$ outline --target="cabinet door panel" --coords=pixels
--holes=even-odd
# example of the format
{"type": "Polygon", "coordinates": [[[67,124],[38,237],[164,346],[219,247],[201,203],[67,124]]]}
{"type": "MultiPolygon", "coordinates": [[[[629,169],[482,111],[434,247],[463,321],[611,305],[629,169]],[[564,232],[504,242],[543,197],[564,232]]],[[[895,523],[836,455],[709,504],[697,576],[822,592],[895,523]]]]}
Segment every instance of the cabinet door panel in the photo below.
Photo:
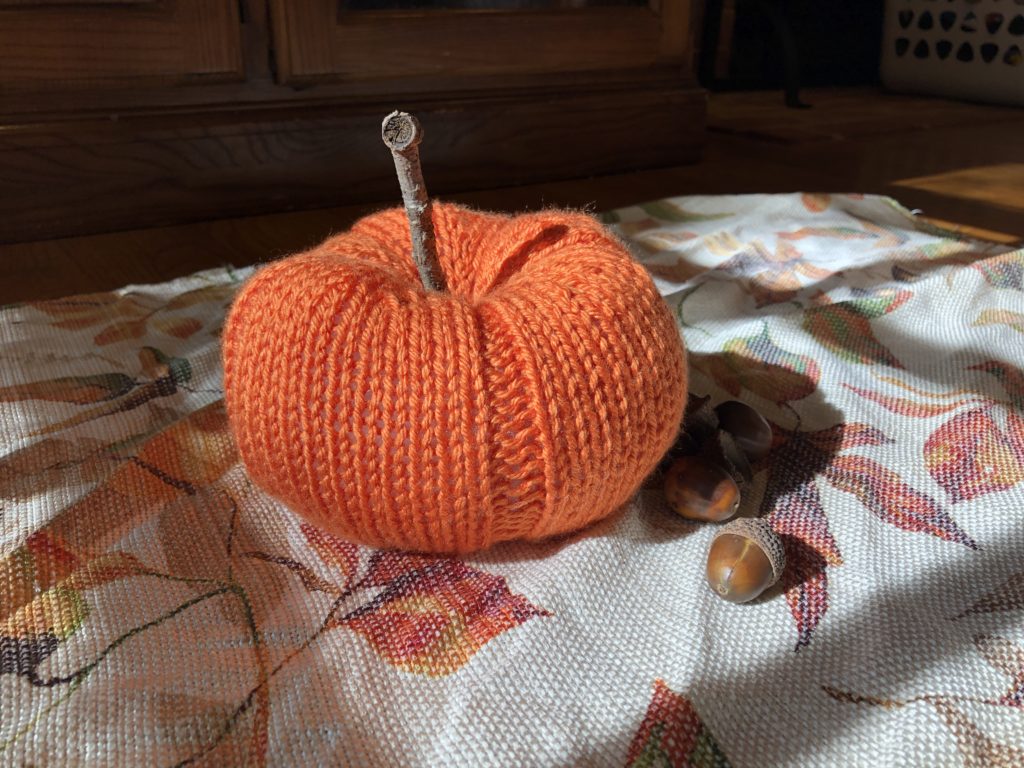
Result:
{"type": "Polygon", "coordinates": [[[98,89],[240,80],[243,76],[240,21],[237,0],[83,0],[58,3],[46,0],[0,0],[0,95],[80,89],[98,89]]]}
{"type": "Polygon", "coordinates": [[[526,7],[512,11],[499,1],[495,10],[406,9],[400,0],[394,0],[395,10],[353,10],[339,0],[270,0],[280,80],[290,83],[430,78],[472,79],[502,75],[551,75],[608,70],[645,69],[661,66],[684,69],[688,45],[689,0],[657,0],[649,5],[625,0],[620,4],[572,7],[552,1],[549,8],[526,7]]]}

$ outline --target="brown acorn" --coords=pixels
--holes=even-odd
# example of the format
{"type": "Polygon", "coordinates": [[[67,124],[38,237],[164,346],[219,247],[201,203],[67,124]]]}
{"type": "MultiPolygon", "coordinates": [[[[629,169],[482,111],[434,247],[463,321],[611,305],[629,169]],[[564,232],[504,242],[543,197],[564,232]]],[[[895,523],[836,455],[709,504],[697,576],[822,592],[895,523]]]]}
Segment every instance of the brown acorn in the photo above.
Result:
{"type": "Polygon", "coordinates": [[[698,456],[681,456],[672,463],[665,474],[664,491],[668,503],[677,514],[688,519],[701,521],[722,522],[735,515],[740,503],[740,490],[735,480],[721,467],[705,458],[698,456]]]}
{"type": "Polygon", "coordinates": [[[732,602],[741,603],[753,600],[781,578],[785,565],[785,554],[781,539],[764,519],[740,518],[730,522],[721,529],[713,539],[708,553],[706,574],[709,585],[722,598],[732,602]]]}
{"type": "Polygon", "coordinates": [[[771,448],[773,437],[771,426],[761,414],[749,405],[740,401],[733,400],[721,403],[715,409],[719,424],[719,428],[731,435],[737,446],[751,463],[755,462],[766,456],[771,448]]]}

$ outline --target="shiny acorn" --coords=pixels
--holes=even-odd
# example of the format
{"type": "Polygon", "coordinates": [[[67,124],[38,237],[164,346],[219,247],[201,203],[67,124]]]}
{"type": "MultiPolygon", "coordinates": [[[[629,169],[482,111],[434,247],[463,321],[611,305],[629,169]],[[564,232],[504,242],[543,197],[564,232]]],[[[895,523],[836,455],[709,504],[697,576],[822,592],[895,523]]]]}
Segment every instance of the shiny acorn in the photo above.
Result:
{"type": "Polygon", "coordinates": [[[719,404],[715,409],[720,429],[730,434],[738,447],[744,454],[749,462],[753,463],[765,457],[771,449],[773,436],[771,427],[765,418],[752,407],[740,401],[732,400],[719,404]]]}
{"type": "Polygon", "coordinates": [[[753,600],[781,578],[785,565],[785,554],[781,539],[764,519],[740,518],[730,522],[717,533],[712,542],[708,553],[706,574],[709,585],[720,597],[731,602],[742,603],[753,600]]]}
{"type": "Polygon", "coordinates": [[[664,481],[665,496],[671,508],[682,517],[693,520],[709,522],[721,522],[727,520],[735,515],[740,503],[740,491],[736,482],[725,469],[700,456],[680,456],[666,470],[664,481]]]}

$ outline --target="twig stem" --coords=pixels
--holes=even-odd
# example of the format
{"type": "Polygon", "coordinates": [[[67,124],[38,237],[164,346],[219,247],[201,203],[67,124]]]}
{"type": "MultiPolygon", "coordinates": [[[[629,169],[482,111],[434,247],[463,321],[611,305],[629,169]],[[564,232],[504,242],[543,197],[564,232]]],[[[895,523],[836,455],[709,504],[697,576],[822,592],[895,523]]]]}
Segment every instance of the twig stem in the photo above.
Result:
{"type": "Polygon", "coordinates": [[[382,139],[392,152],[410,228],[413,258],[425,289],[429,291],[445,291],[447,287],[444,275],[437,257],[436,242],[432,216],[431,204],[424,181],[420,164],[418,146],[424,133],[416,117],[406,113],[395,111],[388,115],[382,123],[382,139]]]}

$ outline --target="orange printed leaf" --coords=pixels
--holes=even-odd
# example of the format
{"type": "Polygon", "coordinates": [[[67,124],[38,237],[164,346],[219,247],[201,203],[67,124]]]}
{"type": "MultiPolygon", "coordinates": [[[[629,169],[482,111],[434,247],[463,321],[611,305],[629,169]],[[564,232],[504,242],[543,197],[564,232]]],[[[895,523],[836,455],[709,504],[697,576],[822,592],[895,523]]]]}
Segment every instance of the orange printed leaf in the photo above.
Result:
{"type": "Polygon", "coordinates": [[[825,473],[827,480],[836,488],[856,496],[863,505],[883,521],[906,531],[927,533],[942,539],[963,544],[977,550],[977,545],[931,497],[914,489],[902,481],[897,474],[871,459],[861,456],[839,456],[832,461],[825,473]]]}
{"type": "Polygon", "coordinates": [[[801,196],[801,201],[806,209],[813,213],[819,213],[827,210],[831,203],[831,195],[826,193],[803,193],[801,196]]]}
{"type": "Polygon", "coordinates": [[[847,240],[871,238],[873,235],[862,230],[854,228],[837,226],[831,227],[820,227],[806,226],[791,232],[778,232],[778,237],[783,240],[795,241],[813,237],[847,240]]]}
{"type": "Polygon", "coordinates": [[[961,408],[969,404],[978,404],[986,401],[976,398],[969,398],[942,403],[923,403],[908,399],[883,394],[866,389],[844,384],[846,388],[865,398],[881,405],[888,410],[901,415],[919,418],[927,418],[947,413],[961,408]]]}
{"type": "Polygon", "coordinates": [[[1012,684],[1008,692],[1000,699],[1001,703],[1013,706],[1024,707],[1024,649],[1012,641],[998,636],[978,635],[973,639],[979,651],[988,663],[995,669],[1011,678],[1012,684]]]}
{"type": "Polygon", "coordinates": [[[1012,411],[1008,412],[1005,432],[992,417],[993,408],[985,407],[958,414],[933,432],[925,443],[924,450],[925,462],[932,477],[943,487],[954,503],[1010,488],[1024,480],[1024,419],[1012,411]]]}
{"type": "Polygon", "coordinates": [[[504,578],[477,570],[456,559],[427,557],[396,552],[377,552],[362,585],[385,587],[371,601],[336,621],[335,626],[345,626],[363,636],[384,661],[403,670],[434,677],[448,675],[460,669],[490,640],[534,617],[550,615],[547,611],[532,605],[525,597],[511,593],[504,578]]]}
{"type": "Polygon", "coordinates": [[[239,286],[231,283],[214,284],[191,290],[175,296],[160,309],[170,311],[176,311],[204,303],[222,302],[233,297],[239,286]]]}
{"type": "Polygon", "coordinates": [[[152,327],[164,334],[172,336],[181,339],[186,339],[201,330],[203,326],[202,322],[195,318],[189,317],[181,317],[179,318],[159,318],[151,322],[152,327]]]}
{"type": "Polygon", "coordinates": [[[109,292],[105,293],[86,294],[48,301],[34,302],[29,305],[55,319],[53,326],[64,329],[75,329],[93,326],[121,319],[134,319],[152,311],[139,302],[137,298],[130,294],[124,296],[109,292]]]}
{"type": "Polygon", "coordinates": [[[949,729],[955,739],[965,766],[984,766],[994,768],[1017,768],[1024,764],[1024,750],[996,742],[984,733],[946,697],[934,697],[929,700],[949,729]]]}
{"type": "Polygon", "coordinates": [[[93,342],[98,346],[103,346],[129,340],[139,339],[146,333],[148,321],[144,318],[118,321],[110,325],[94,336],[93,342]]]}
{"type": "Polygon", "coordinates": [[[997,325],[1004,325],[1017,332],[1024,334],[1024,313],[1017,312],[1006,309],[989,309],[981,312],[977,318],[973,323],[974,326],[997,325]]]}
{"type": "Polygon", "coordinates": [[[670,282],[681,283],[687,282],[694,277],[707,271],[706,267],[689,261],[679,256],[673,263],[657,263],[645,262],[644,267],[653,275],[670,282]]]}
{"type": "Polygon", "coordinates": [[[672,691],[662,679],[656,679],[654,685],[654,692],[646,713],[632,741],[626,760],[626,768],[729,768],[729,763],[710,731],[706,728],[692,703],[685,697],[672,691]]]}
{"type": "Polygon", "coordinates": [[[81,376],[73,376],[32,382],[0,388],[0,402],[15,402],[29,400],[39,400],[84,405],[107,401],[124,395],[136,386],[136,380],[122,373],[113,372],[104,374],[81,376]]]}

